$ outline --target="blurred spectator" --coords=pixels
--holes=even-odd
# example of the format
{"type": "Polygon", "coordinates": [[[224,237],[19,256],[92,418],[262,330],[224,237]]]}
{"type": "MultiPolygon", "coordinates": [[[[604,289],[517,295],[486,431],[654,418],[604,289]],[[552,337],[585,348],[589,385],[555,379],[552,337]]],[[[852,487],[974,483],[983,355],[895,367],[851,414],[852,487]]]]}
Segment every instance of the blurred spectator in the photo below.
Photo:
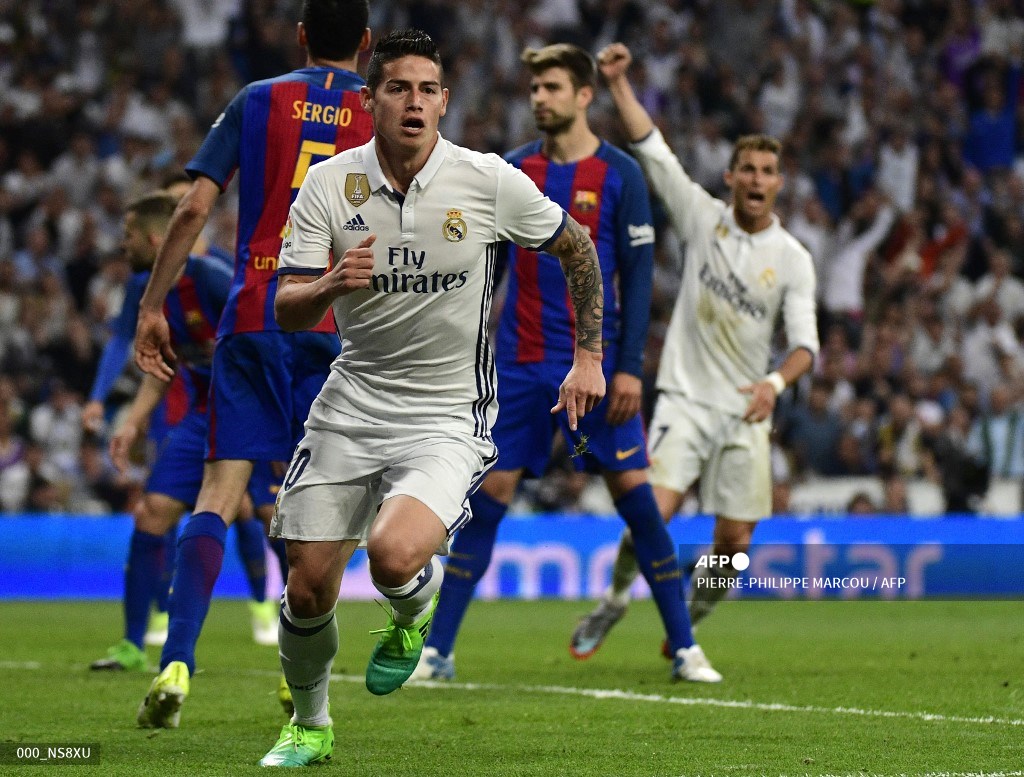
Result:
{"type": "Polygon", "coordinates": [[[813,376],[807,404],[795,407],[787,421],[783,439],[792,450],[799,469],[826,476],[843,474],[838,455],[838,449],[843,427],[838,416],[827,408],[833,387],[829,381],[819,376],[813,376]]]}
{"type": "Polygon", "coordinates": [[[51,513],[60,510],[67,488],[57,468],[48,461],[44,448],[33,442],[26,447],[24,458],[0,472],[0,504],[5,512],[51,513]]]}
{"type": "Polygon", "coordinates": [[[896,393],[889,401],[888,412],[882,419],[878,431],[878,454],[880,467],[885,470],[909,477],[917,476],[923,473],[921,437],[921,429],[911,397],[904,393],[896,393]]]}
{"type": "Polygon", "coordinates": [[[933,425],[926,428],[923,433],[923,443],[928,455],[926,462],[930,478],[938,482],[942,489],[946,512],[961,514],[976,513],[989,484],[989,471],[987,463],[971,452],[967,442],[972,419],[962,405],[955,405],[948,414],[949,420],[945,426],[933,425]]]}
{"type": "Polygon", "coordinates": [[[1010,387],[1000,383],[992,389],[988,411],[975,421],[971,429],[967,445],[970,452],[977,460],[984,463],[993,477],[1010,478],[1021,478],[1024,474],[1024,428],[1019,407],[1015,405],[1010,387]]]}
{"type": "Polygon", "coordinates": [[[1019,353],[1020,346],[1013,328],[1004,320],[1000,306],[995,299],[990,297],[980,301],[977,306],[978,317],[974,325],[964,336],[961,348],[961,356],[964,366],[963,373],[964,377],[977,385],[982,397],[987,399],[991,390],[1005,378],[1005,358],[1016,359],[1019,353]]]}
{"type": "Polygon", "coordinates": [[[852,496],[849,501],[846,508],[846,513],[852,516],[858,516],[873,515],[877,513],[877,509],[869,494],[860,490],[852,496]]]}
{"type": "Polygon", "coordinates": [[[32,410],[29,416],[29,432],[32,442],[41,448],[47,460],[53,464],[66,479],[78,471],[79,465],[79,457],[82,437],[81,414],[81,405],[79,400],[62,381],[52,380],[48,388],[48,395],[44,401],[32,410]]]}
{"type": "Polygon", "coordinates": [[[1012,322],[1024,315],[1024,282],[1011,274],[1012,260],[1010,253],[1003,248],[993,248],[989,253],[989,271],[975,283],[975,303],[983,303],[989,300],[994,300],[1006,321],[1012,322]]]}

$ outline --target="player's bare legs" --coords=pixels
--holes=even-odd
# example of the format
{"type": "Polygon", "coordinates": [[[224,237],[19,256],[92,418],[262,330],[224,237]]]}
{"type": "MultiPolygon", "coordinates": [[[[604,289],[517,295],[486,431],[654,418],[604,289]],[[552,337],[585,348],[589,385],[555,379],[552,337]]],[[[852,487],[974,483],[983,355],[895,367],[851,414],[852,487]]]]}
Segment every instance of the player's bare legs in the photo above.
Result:
{"type": "Polygon", "coordinates": [[[489,472],[480,487],[469,499],[474,517],[456,535],[445,563],[445,576],[438,603],[419,666],[415,670],[413,679],[453,679],[455,670],[453,652],[455,640],[478,583],[489,567],[498,527],[514,497],[523,473],[523,469],[495,470],[489,472]]]}
{"type": "Polygon", "coordinates": [[[732,566],[731,558],[737,553],[745,552],[749,549],[753,533],[758,522],[734,520],[723,516],[717,516],[714,529],[712,554],[719,556],[729,556],[730,562],[725,566],[704,566],[695,568],[690,580],[687,598],[691,621],[696,624],[708,615],[725,594],[731,589],[727,587],[710,582],[714,578],[734,578],[738,572],[732,566]]]}
{"type": "Polygon", "coordinates": [[[313,542],[288,540],[287,544],[290,573],[282,603],[278,640],[283,672],[294,703],[293,722],[303,726],[319,727],[330,725],[328,692],[329,676],[338,645],[338,633],[335,612],[343,572],[358,544],[357,540],[313,542]]]}
{"type": "Polygon", "coordinates": [[[371,656],[366,673],[366,687],[374,694],[383,695],[399,688],[412,674],[420,657],[444,575],[444,568],[434,553],[447,537],[446,527],[439,517],[421,501],[408,495],[398,495],[385,500],[371,528],[367,544],[370,574],[375,587],[389,599],[393,612],[386,627],[374,633],[381,633],[381,638],[371,656]]]}

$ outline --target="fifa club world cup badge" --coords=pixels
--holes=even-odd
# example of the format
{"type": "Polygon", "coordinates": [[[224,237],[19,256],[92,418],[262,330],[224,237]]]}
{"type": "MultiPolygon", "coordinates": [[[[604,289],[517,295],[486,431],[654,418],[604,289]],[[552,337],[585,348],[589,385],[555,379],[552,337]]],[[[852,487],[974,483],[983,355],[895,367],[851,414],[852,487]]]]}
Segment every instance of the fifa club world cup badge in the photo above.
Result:
{"type": "Polygon", "coordinates": [[[369,188],[367,175],[363,173],[348,173],[345,182],[345,195],[349,202],[355,207],[361,206],[369,197],[369,188]]]}
{"type": "Polygon", "coordinates": [[[446,240],[453,242],[460,242],[466,237],[467,231],[467,227],[466,223],[462,217],[462,211],[455,209],[450,209],[447,213],[447,219],[442,226],[442,232],[446,240]]]}

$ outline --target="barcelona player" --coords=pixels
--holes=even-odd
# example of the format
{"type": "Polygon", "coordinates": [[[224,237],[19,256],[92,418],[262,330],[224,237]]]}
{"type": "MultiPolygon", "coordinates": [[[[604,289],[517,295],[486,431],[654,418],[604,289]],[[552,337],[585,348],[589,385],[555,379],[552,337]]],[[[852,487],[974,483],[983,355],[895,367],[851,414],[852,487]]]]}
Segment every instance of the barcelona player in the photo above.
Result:
{"type": "MultiPolygon", "coordinates": [[[[164,306],[176,347],[182,352],[184,367],[180,372],[184,385],[190,387],[190,404],[161,442],[158,457],[146,485],[146,491],[134,510],[134,526],[125,573],[124,610],[125,638],[90,668],[111,670],[144,669],[143,634],[150,605],[165,589],[165,537],[176,525],[184,511],[195,503],[202,475],[206,427],[206,405],[214,331],[227,298],[230,274],[222,262],[206,257],[190,256],[164,306]]],[[[166,192],[156,192],[138,199],[127,207],[122,248],[129,261],[138,269],[152,263],[178,199],[166,192]]],[[[126,468],[128,452],[146,428],[168,390],[168,385],[146,375],[132,406],[111,443],[112,458],[122,470],[126,468]]],[[[248,573],[257,575],[260,596],[265,589],[265,561],[262,531],[254,520],[239,524],[255,530],[249,551],[242,556],[248,573]]],[[[248,489],[255,505],[273,504],[273,477],[268,463],[255,470],[248,489]]]]}
{"type": "MultiPolygon", "coordinates": [[[[167,638],[167,602],[175,557],[179,511],[172,510],[172,528],[166,533],[162,552],[151,538],[134,533],[129,545],[123,600],[125,616],[124,638],[109,650],[105,657],[92,663],[90,668],[104,670],[133,670],[147,667],[142,645],[162,645],[167,638]],[[147,611],[151,602],[155,609],[147,611]]],[[[83,411],[82,423],[86,430],[98,433],[102,426],[105,402],[126,364],[137,324],[138,304],[149,277],[156,247],[163,236],[146,237],[146,245],[138,245],[139,230],[134,225],[156,222],[166,227],[168,219],[155,212],[151,218],[132,219],[133,232],[126,231],[122,249],[134,272],[127,283],[121,311],[111,324],[111,336],[104,348],[88,402],[83,411]]],[[[238,521],[236,535],[239,554],[250,585],[253,638],[259,644],[276,644],[276,615],[274,602],[266,600],[266,565],[263,527],[252,519],[251,503],[242,508],[247,520],[238,521]]],[[[159,449],[170,430],[183,420],[197,397],[190,370],[180,370],[161,394],[161,398],[142,426],[146,429],[150,443],[159,449]]],[[[154,507],[144,500],[134,507],[135,521],[150,522],[146,516],[154,507]]],[[[209,246],[201,237],[192,248],[192,256],[208,256],[209,246]]],[[[166,190],[179,200],[171,184],[166,190]]],[[[203,382],[198,390],[206,393],[207,383],[203,382]]],[[[160,209],[151,203],[147,210],[160,209]]],[[[199,451],[198,460],[202,461],[203,451],[199,451]]]]}
{"type": "Polygon", "coordinates": [[[648,459],[640,411],[642,358],[649,320],[654,235],[647,192],[638,163],[593,133],[585,115],[594,95],[597,70],[593,57],[575,45],[557,44],[537,50],[527,49],[521,58],[532,73],[530,103],[543,138],[510,153],[506,158],[588,230],[598,249],[604,292],[604,368],[610,396],[595,412],[583,418],[576,432],[547,410],[556,400],[560,376],[572,362],[576,322],[556,257],[511,245],[509,288],[499,323],[496,346],[500,412],[492,433],[499,450],[498,462],[470,501],[474,519],[459,532],[450,555],[433,626],[413,679],[451,679],[454,675],[453,645],[474,589],[489,565],[498,526],[523,475],[540,476],[548,463],[553,435],[559,427],[572,448],[581,451],[576,466],[600,471],[636,542],[638,559],[664,621],[675,661],[674,677],[711,683],[720,679],[693,640],[680,588],[680,574],[674,546],[661,519],[646,474],[648,459]]]}
{"type": "Polygon", "coordinates": [[[175,357],[161,306],[192,242],[202,229],[216,201],[237,169],[239,177],[239,206],[235,269],[228,301],[218,327],[210,391],[206,467],[195,511],[182,533],[172,591],[172,616],[161,662],[161,672],[151,687],[139,719],[154,727],[175,727],[194,667],[194,650],[222,562],[225,531],[238,507],[255,460],[288,461],[312,403],[340,347],[331,320],[326,317],[309,331],[285,334],[275,322],[273,307],[277,284],[277,264],[289,207],[310,166],[344,149],[365,143],[371,135],[370,119],[361,108],[358,91],[364,81],[355,73],[359,53],[369,45],[368,0],[305,0],[296,38],[307,54],[306,68],[244,87],[215,122],[194,159],[186,167],[194,182],[178,206],[141,303],[135,349],[138,366],[160,379],[170,380],[175,357]]]}

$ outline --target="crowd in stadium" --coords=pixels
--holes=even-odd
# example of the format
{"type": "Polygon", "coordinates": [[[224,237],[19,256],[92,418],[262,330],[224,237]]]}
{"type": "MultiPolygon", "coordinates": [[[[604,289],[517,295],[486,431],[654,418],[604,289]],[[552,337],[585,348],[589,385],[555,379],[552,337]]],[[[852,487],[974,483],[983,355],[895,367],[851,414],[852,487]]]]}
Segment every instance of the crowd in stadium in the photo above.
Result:
{"type": "MultiPolygon", "coordinates": [[[[888,510],[900,513],[903,483],[925,477],[941,486],[948,512],[972,512],[990,477],[1024,477],[1024,161],[1020,138],[1024,9],[1017,0],[777,0],[535,0],[526,3],[495,0],[372,0],[370,25],[375,33],[411,25],[428,31],[442,49],[453,101],[440,129],[448,139],[477,150],[503,153],[536,136],[527,98],[528,71],[518,61],[522,49],[564,39],[594,51],[617,39],[629,44],[638,61],[631,76],[641,97],[695,180],[719,195],[733,139],[759,131],[783,140],[786,181],[778,212],[785,226],[806,245],[816,261],[822,350],[813,374],[785,396],[777,412],[775,474],[780,482],[812,476],[873,475],[887,483],[888,510]]],[[[119,251],[124,204],[178,176],[210,125],[242,84],[302,66],[302,53],[294,40],[298,0],[39,0],[1,4],[0,29],[0,511],[124,511],[140,491],[140,473],[118,474],[105,452],[105,435],[83,432],[81,414],[112,319],[120,309],[130,269],[119,251]]],[[[646,364],[650,393],[685,251],[659,219],[652,321],[646,364]]],[[[522,507],[573,509],[586,492],[585,481],[563,470],[532,489],[522,507]]],[[[231,252],[234,242],[234,193],[228,190],[208,228],[209,244],[231,252]]],[[[622,140],[606,94],[591,113],[598,134],[622,140]]],[[[127,371],[112,404],[124,403],[134,391],[138,375],[127,371]]]]}

